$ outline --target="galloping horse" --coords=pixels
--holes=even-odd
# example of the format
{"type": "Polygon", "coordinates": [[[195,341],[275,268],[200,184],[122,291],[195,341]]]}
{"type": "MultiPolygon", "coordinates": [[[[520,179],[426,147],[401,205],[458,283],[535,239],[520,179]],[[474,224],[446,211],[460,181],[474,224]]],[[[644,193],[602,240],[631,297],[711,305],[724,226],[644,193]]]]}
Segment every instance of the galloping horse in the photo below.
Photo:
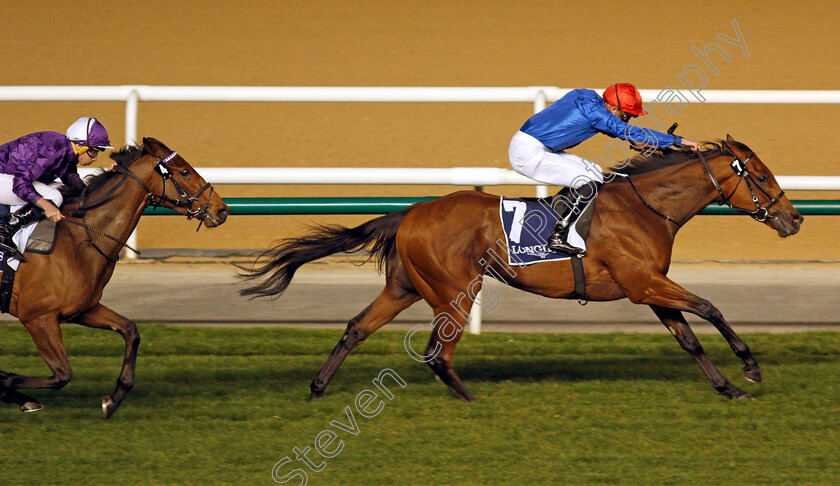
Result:
{"type": "MultiPolygon", "coordinates": [[[[242,295],[271,296],[283,293],[299,266],[334,253],[362,248],[372,243],[372,254],[386,273],[386,287],[372,303],[348,323],[345,333],[311,385],[312,397],[322,397],[328,383],[349,352],[403,310],[422,298],[432,307],[436,318],[424,359],[458,399],[469,400],[473,398],[451,366],[452,355],[468,317],[473,300],[486,274],[521,290],[555,298],[576,298],[572,267],[563,260],[512,269],[490,254],[504,238],[499,219],[499,197],[467,190],[417,204],[350,229],[339,226],[322,227],[308,236],[283,240],[261,256],[269,260],[240,275],[258,283],[241,291],[242,295]]],[[[797,233],[803,220],[779,187],[772,173],[751,149],[728,136],[726,141],[708,144],[703,152],[663,151],[634,158],[628,166],[614,170],[616,180],[603,186],[597,198],[587,244],[588,255],[583,260],[589,301],[609,301],[627,297],[633,304],[647,304],[683,347],[694,358],[717,391],[731,398],[752,398],[729,382],[713,365],[681,313],[690,312],[712,323],[728,342],[737,357],[745,362],[744,375],[750,381],[761,382],[760,365],[713,304],[687,291],[667,277],[675,236],[681,226],[713,201],[726,204],[775,229],[782,238],[797,233]]]]}
{"type": "Polygon", "coordinates": [[[150,205],[171,208],[211,228],[223,224],[231,210],[207,182],[180,156],[155,139],[144,138],[141,147],[129,146],[110,155],[117,163],[110,172],[103,172],[91,178],[81,194],[70,194],[71,189],[61,188],[67,195],[61,209],[66,218],[58,224],[54,252],[46,255],[27,253],[17,272],[9,312],[18,318],[31,335],[40,354],[52,371],[52,377],[23,376],[0,371],[0,400],[21,405],[21,410],[27,412],[40,410],[44,407],[34,399],[17,391],[21,388],[61,388],[69,382],[72,375],[60,328],[60,323],[71,322],[94,328],[112,330],[121,334],[125,341],[124,361],[115,391],[103,399],[102,407],[106,419],[114,412],[134,385],[135,365],[140,336],[134,323],[99,303],[105,286],[111,278],[120,251],[138,223],[144,209],[150,205]]]}

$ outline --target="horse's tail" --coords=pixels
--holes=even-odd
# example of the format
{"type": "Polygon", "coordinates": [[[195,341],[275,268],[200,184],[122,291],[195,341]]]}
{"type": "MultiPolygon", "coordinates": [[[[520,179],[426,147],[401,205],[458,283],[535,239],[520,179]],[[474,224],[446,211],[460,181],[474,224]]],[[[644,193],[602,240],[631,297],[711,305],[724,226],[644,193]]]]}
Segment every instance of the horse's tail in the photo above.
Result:
{"type": "Polygon", "coordinates": [[[372,243],[368,259],[376,258],[377,265],[380,270],[385,267],[385,263],[395,246],[395,240],[398,227],[411,208],[407,208],[369,221],[357,227],[349,228],[339,225],[325,225],[315,226],[310,234],[297,238],[289,238],[281,240],[258,257],[251,268],[238,267],[244,271],[239,273],[238,277],[247,281],[254,281],[258,283],[240,291],[240,295],[257,297],[268,296],[278,296],[286,290],[298,268],[307,263],[337,253],[358,250],[372,243]],[[264,259],[268,261],[259,266],[264,259]]]}

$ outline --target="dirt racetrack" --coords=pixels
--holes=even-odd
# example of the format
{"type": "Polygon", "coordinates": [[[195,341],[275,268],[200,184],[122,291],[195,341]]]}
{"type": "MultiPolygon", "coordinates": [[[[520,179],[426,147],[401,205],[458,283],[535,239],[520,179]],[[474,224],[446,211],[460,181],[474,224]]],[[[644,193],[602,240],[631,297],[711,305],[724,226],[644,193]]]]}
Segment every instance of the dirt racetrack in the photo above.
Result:
{"type": "MultiPolygon", "coordinates": [[[[685,92],[687,103],[668,112],[662,103],[649,109],[666,126],[678,120],[681,133],[690,139],[716,139],[729,133],[751,146],[777,175],[838,175],[839,146],[831,140],[840,120],[839,105],[703,104],[679,82],[681,73],[686,83],[711,89],[837,89],[839,48],[835,33],[840,17],[835,3],[824,0],[809,4],[711,1],[679,3],[648,0],[621,5],[611,2],[442,2],[336,1],[228,2],[222,0],[169,2],[150,0],[131,4],[85,0],[74,2],[2,2],[6,23],[0,33],[0,85],[389,86],[518,86],[603,87],[621,80],[652,90],[673,86],[685,92]],[[691,46],[709,55],[705,63],[692,52],[691,46]]],[[[509,138],[533,111],[529,103],[244,103],[140,102],[139,134],[159,138],[196,166],[381,167],[436,167],[481,166],[506,168],[509,138]]],[[[678,236],[674,258],[684,261],[837,261],[837,217],[809,217],[798,236],[781,241],[773,231],[741,217],[702,217],[690,223],[678,236]]],[[[364,217],[280,217],[235,217],[218,230],[194,233],[193,226],[173,217],[146,217],[139,226],[141,249],[229,249],[262,248],[278,237],[299,233],[307,222],[359,223],[364,217]]],[[[0,102],[0,139],[9,140],[36,130],[63,130],[81,114],[102,118],[117,143],[124,141],[124,103],[114,102],[26,102],[0,102]]],[[[438,195],[460,188],[431,186],[220,186],[222,196],[438,195]]],[[[574,150],[591,159],[603,160],[607,137],[597,136],[574,150]]],[[[508,195],[532,195],[527,187],[488,187],[489,192],[508,195]]],[[[791,198],[833,198],[838,194],[790,193],[791,198]]]]}
{"type": "MultiPolygon", "coordinates": [[[[237,295],[241,285],[234,277],[236,270],[230,262],[175,259],[137,263],[120,263],[102,298],[102,303],[138,322],[157,322],[186,325],[272,325],[296,327],[340,328],[378,295],[385,281],[370,264],[360,268],[346,262],[313,263],[300,270],[286,294],[278,300],[247,300],[237,295]]],[[[840,293],[840,264],[677,264],[668,275],[689,290],[713,302],[738,332],[777,332],[822,329],[840,329],[836,298],[840,293]]],[[[667,332],[647,306],[636,306],[626,300],[582,306],[575,302],[549,299],[520,291],[493,282],[491,292],[497,292],[501,305],[492,314],[485,311],[483,331],[544,332],[667,332]]],[[[422,300],[400,314],[387,329],[406,329],[431,322],[432,314],[422,300]]],[[[716,333],[713,327],[692,316],[687,317],[697,333],[716,333]]],[[[4,320],[15,320],[4,314],[4,320]]]]}

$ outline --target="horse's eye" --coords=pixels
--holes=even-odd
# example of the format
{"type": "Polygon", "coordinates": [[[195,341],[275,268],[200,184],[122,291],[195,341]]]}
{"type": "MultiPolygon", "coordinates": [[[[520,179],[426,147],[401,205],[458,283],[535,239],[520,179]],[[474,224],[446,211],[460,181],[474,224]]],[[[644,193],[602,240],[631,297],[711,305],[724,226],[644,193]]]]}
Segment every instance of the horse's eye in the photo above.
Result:
{"type": "Polygon", "coordinates": [[[761,183],[766,183],[768,180],[768,176],[764,174],[763,174],[758,177],[758,182],[761,183]]]}
{"type": "Polygon", "coordinates": [[[181,171],[181,175],[185,177],[187,177],[191,174],[190,173],[189,169],[184,169],[181,171]]]}

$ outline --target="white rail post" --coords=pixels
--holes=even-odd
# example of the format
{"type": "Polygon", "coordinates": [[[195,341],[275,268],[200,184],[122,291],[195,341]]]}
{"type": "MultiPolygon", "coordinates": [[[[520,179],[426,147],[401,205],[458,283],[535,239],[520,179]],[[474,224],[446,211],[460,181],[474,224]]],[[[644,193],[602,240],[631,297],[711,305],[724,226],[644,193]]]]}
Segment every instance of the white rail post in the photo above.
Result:
{"type": "MultiPolygon", "coordinates": [[[[132,145],[136,143],[139,94],[138,90],[132,89],[127,96],[126,102],[125,125],[125,136],[127,145],[132,145]]],[[[137,240],[138,242],[137,230],[135,229],[128,238],[127,242],[129,247],[137,248],[137,240]]],[[[132,260],[137,259],[137,253],[131,249],[126,247],[124,250],[124,254],[127,259],[132,260]]]]}
{"type": "MultiPolygon", "coordinates": [[[[469,329],[469,333],[475,335],[479,335],[481,332],[482,318],[482,314],[480,302],[482,300],[483,290],[479,290],[473,301],[470,311],[469,329]]],[[[483,191],[483,186],[474,186],[475,190],[480,192],[483,191]]]]}
{"type": "MultiPolygon", "coordinates": [[[[538,113],[546,108],[547,98],[545,91],[539,90],[536,94],[534,101],[534,114],[538,113]]],[[[537,185],[536,188],[536,197],[548,197],[548,190],[547,186],[543,185],[537,185]]]]}

